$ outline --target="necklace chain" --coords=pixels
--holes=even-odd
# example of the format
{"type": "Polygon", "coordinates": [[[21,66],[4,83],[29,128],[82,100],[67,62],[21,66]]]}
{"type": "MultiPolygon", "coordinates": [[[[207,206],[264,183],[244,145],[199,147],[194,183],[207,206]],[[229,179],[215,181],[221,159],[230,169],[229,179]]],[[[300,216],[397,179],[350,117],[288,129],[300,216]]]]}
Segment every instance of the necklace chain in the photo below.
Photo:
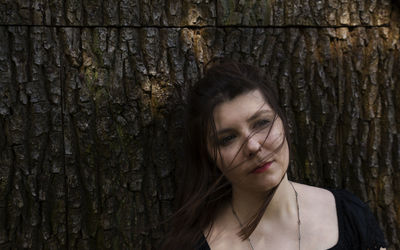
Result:
{"type": "Polygon", "coordinates": [[[301,228],[300,211],[298,199],[298,194],[291,181],[288,182],[291,184],[291,185],[294,191],[296,200],[297,215],[298,223],[298,246],[299,250],[301,250],[301,228]]]}
{"type": "MultiPolygon", "coordinates": [[[[301,228],[300,211],[298,199],[298,194],[291,181],[289,181],[289,182],[292,187],[295,194],[296,204],[297,212],[297,216],[298,222],[297,220],[298,226],[297,230],[298,232],[298,249],[301,250],[301,228]]],[[[243,225],[240,220],[236,212],[233,207],[232,202],[231,205],[232,212],[238,222],[241,227],[242,229],[243,227],[243,225]]],[[[250,237],[248,237],[248,241],[250,246],[252,250],[254,250],[253,244],[252,243],[250,239],[250,237]]]]}
{"type": "MultiPolygon", "coordinates": [[[[242,229],[243,227],[243,226],[236,212],[233,207],[232,202],[231,205],[232,211],[239,224],[242,229]]],[[[254,248],[250,239],[250,237],[247,238],[247,239],[252,250],[254,250],[254,248]]]]}

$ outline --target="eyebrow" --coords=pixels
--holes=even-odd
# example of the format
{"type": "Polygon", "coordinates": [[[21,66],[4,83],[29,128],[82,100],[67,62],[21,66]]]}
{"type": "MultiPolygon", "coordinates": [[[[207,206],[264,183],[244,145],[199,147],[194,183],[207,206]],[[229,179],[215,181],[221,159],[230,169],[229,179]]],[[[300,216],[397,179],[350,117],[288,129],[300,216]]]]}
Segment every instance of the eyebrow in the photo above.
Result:
{"type": "MultiPolygon", "coordinates": [[[[273,111],[269,110],[261,109],[254,113],[251,117],[247,119],[247,122],[250,122],[257,119],[257,118],[263,114],[268,113],[274,113],[273,111]]],[[[234,129],[230,128],[225,128],[218,131],[216,132],[217,136],[223,134],[228,133],[234,131],[234,129]]]]}
{"type": "Polygon", "coordinates": [[[256,112],[249,118],[246,120],[249,122],[256,119],[260,116],[265,113],[275,113],[270,110],[260,109],[262,110],[259,110],[256,112]]]}

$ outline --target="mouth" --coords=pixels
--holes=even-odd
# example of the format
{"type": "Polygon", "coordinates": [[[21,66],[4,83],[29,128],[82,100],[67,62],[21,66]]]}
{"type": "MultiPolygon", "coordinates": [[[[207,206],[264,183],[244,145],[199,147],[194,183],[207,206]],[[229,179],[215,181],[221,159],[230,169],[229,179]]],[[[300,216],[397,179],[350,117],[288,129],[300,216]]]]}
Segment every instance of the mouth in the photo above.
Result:
{"type": "Polygon", "coordinates": [[[267,162],[262,164],[253,170],[251,173],[261,173],[267,171],[271,166],[273,162],[274,161],[269,161],[271,162],[267,162]]]}

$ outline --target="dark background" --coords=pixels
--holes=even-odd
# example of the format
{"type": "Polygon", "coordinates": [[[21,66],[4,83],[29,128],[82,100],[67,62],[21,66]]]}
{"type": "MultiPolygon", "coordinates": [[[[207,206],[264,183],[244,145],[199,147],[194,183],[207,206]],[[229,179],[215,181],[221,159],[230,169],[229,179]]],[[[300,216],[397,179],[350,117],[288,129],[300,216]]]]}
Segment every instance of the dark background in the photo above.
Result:
{"type": "Polygon", "coordinates": [[[187,87],[203,75],[205,65],[214,57],[227,57],[256,65],[269,72],[279,91],[281,102],[288,115],[295,149],[289,172],[294,180],[323,187],[346,188],[367,202],[378,219],[390,245],[389,249],[400,249],[400,85],[400,12],[398,2],[386,0],[268,0],[237,1],[233,0],[120,0],[106,1],[84,0],[0,0],[0,249],[155,249],[168,226],[160,223],[171,216],[175,187],[174,169],[182,157],[181,145],[182,117],[187,87]]]}

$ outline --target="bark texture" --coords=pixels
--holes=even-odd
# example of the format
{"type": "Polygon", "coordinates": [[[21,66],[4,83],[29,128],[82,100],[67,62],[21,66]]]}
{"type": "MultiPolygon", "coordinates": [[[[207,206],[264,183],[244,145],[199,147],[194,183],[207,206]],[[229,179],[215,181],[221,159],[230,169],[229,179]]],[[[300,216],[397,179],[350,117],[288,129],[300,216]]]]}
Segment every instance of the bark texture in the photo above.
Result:
{"type": "Polygon", "coordinates": [[[187,88],[203,74],[205,65],[214,57],[228,57],[259,66],[269,73],[276,84],[282,104],[288,115],[295,149],[289,172],[295,180],[324,187],[347,188],[369,204],[381,224],[391,249],[400,249],[400,10],[396,2],[387,0],[368,1],[304,0],[235,1],[231,0],[117,0],[113,1],[73,0],[1,0],[0,5],[0,249],[155,249],[168,226],[163,222],[172,214],[175,186],[174,168],[182,156],[182,118],[187,88]]]}

